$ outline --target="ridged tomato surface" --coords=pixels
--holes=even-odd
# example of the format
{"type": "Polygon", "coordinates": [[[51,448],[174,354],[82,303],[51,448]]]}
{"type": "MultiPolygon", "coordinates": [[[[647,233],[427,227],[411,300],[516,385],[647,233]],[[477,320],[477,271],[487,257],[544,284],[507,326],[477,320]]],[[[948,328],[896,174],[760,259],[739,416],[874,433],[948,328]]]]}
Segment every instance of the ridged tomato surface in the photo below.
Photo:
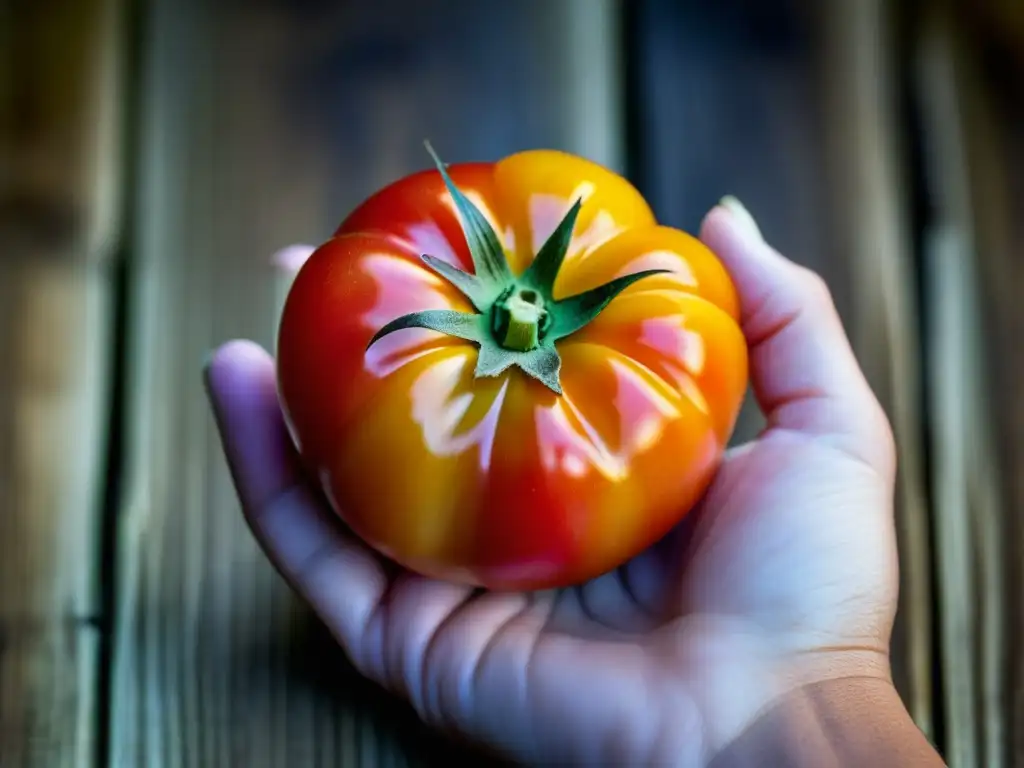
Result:
{"type": "Polygon", "coordinates": [[[637,270],[668,269],[629,286],[584,328],[556,343],[561,359],[561,395],[513,367],[496,377],[474,377],[477,345],[430,330],[408,328],[366,345],[382,326],[400,315],[428,309],[475,311],[465,297],[419,259],[424,252],[472,272],[473,264],[452,198],[437,170],[416,173],[383,189],[354,211],[298,272],[284,307],[277,347],[279,392],[289,427],[303,457],[341,518],[368,544],[404,566],[423,574],[496,588],[535,589],[578,583],[618,566],[662,537],[694,506],[710,482],[735,423],[747,382],[747,349],[738,324],[737,298],[730,278],[714,254],[693,236],[658,224],[642,196],[626,180],[587,160],[553,151],[527,151],[491,164],[454,164],[448,170],[456,186],[480,209],[498,235],[513,272],[521,274],[576,198],[584,200],[555,289],[556,298],[573,295],[637,270]]]}

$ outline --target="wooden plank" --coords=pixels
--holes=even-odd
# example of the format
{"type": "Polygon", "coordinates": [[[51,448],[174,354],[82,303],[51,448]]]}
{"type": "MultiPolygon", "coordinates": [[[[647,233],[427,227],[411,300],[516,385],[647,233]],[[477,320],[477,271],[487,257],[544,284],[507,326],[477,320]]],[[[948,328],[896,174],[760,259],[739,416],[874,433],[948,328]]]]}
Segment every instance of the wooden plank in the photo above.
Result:
{"type": "MultiPolygon", "coordinates": [[[[986,297],[995,297],[986,320],[993,337],[992,370],[993,392],[989,408],[999,414],[996,446],[1005,494],[1003,501],[1005,534],[1008,550],[1006,561],[1007,648],[1002,669],[1009,691],[1003,704],[1006,708],[1005,722],[1009,728],[1008,765],[1018,768],[1024,766],[1024,658],[1024,542],[1024,402],[1015,394],[1024,391],[1024,357],[1019,354],[1020,341],[1024,336],[1024,305],[1020,300],[1020,286],[1024,285],[1024,263],[1019,256],[1024,250],[1024,178],[1010,170],[1024,167],[1024,105],[1020,100],[1004,96],[1002,101],[1004,118],[1003,141],[995,146],[1001,174],[1005,181],[1005,205],[996,208],[1003,216],[1004,247],[992,250],[993,257],[983,272],[986,297]]],[[[1015,90],[1022,88],[1023,74],[1015,82],[1015,90]]]]}
{"type": "Polygon", "coordinates": [[[105,443],[110,282],[104,270],[66,263],[47,263],[51,252],[30,260],[0,260],[0,354],[6,362],[0,381],[0,729],[0,766],[91,766],[97,726],[96,701],[99,606],[95,586],[105,443]]]}
{"type": "MultiPolygon", "coordinates": [[[[992,319],[1010,319],[1019,299],[1007,292],[1014,283],[1010,243],[1008,183],[988,85],[977,75],[976,56],[949,5],[939,5],[929,14],[918,53],[917,87],[924,131],[932,212],[926,238],[926,305],[928,309],[929,407],[931,424],[939,605],[941,609],[941,654],[948,762],[951,766],[1008,765],[1010,737],[1007,636],[1010,616],[1019,609],[1019,589],[1011,589],[1007,555],[1019,558],[1020,540],[1006,535],[1007,530],[1019,532],[1020,521],[1007,518],[996,425],[1010,426],[1006,413],[989,405],[999,392],[993,389],[992,319]]],[[[1020,333],[1001,339],[1005,349],[1016,349],[1020,333]]]]}
{"type": "Polygon", "coordinates": [[[51,0],[43,4],[32,0],[7,0],[0,10],[0,102],[0,151],[4,170],[0,178],[0,226],[8,236],[29,237],[75,259],[109,257],[117,230],[121,170],[119,152],[122,101],[121,80],[122,57],[121,0],[51,0]]]}
{"type": "MultiPolygon", "coordinates": [[[[963,248],[970,258],[963,286],[967,311],[963,324],[969,354],[962,369],[966,379],[963,405],[969,429],[961,439],[966,445],[971,550],[976,571],[977,702],[981,759],[986,766],[1024,765],[1024,753],[1020,748],[1021,647],[1024,594],[1021,560],[1024,549],[1024,497],[1020,471],[1024,464],[1024,408],[1016,394],[1024,383],[1024,366],[1020,365],[1019,344],[1024,325],[1018,288],[1024,284],[1024,266],[1020,259],[1023,236],[1024,190],[1015,171],[1024,159],[1022,92],[1024,88],[1024,69],[1008,67],[1005,54],[963,20],[974,10],[964,3],[943,20],[936,33],[945,33],[946,87],[959,120],[937,134],[960,140],[957,149],[934,159],[950,175],[958,169],[961,175],[957,197],[942,198],[941,219],[964,232],[963,248]]],[[[1013,7],[1002,7],[1004,25],[1013,25],[1013,7]]],[[[1017,6],[1015,17],[1018,31],[1023,15],[1017,6]]]]}
{"type": "Polygon", "coordinates": [[[829,185],[834,251],[849,267],[853,306],[849,329],[851,340],[867,376],[889,417],[896,435],[899,467],[896,500],[901,569],[899,618],[893,636],[896,682],[913,718],[928,738],[935,740],[933,705],[933,638],[929,504],[925,477],[924,428],[920,416],[922,349],[918,326],[917,288],[907,186],[909,158],[900,138],[902,125],[897,114],[899,59],[892,5],[881,0],[837,0],[817,8],[822,29],[819,52],[828,151],[825,171],[829,185]]]}
{"type": "MultiPolygon", "coordinates": [[[[1024,500],[1024,402],[1011,394],[1024,391],[1024,358],[1019,353],[1020,340],[1024,337],[1024,307],[1019,298],[1019,286],[1024,285],[1024,265],[1019,257],[1024,250],[1024,179],[1017,175],[1009,179],[1007,237],[1009,247],[1002,252],[997,267],[986,274],[986,283],[991,295],[997,293],[993,286],[1002,286],[998,308],[993,314],[992,325],[998,327],[994,371],[994,379],[999,392],[993,399],[993,407],[1007,406],[1007,412],[997,438],[1006,492],[1004,507],[1007,513],[1007,538],[1011,550],[1007,560],[1008,656],[1004,670],[1010,687],[1006,721],[1011,727],[1008,764],[1017,768],[1024,766],[1024,692],[1024,599],[1024,500]]],[[[1007,168],[1024,168],[1024,118],[1020,102],[1009,101],[1016,106],[1008,111],[1015,119],[1005,141],[1007,168]]]]}
{"type": "Polygon", "coordinates": [[[6,60],[0,66],[0,359],[5,361],[0,373],[0,766],[92,766],[100,721],[97,704],[101,604],[97,585],[110,387],[109,379],[112,294],[111,268],[117,230],[119,82],[120,42],[115,1],[5,3],[0,21],[0,51],[6,60]]]}
{"type": "Polygon", "coordinates": [[[970,371],[968,416],[974,431],[967,436],[971,452],[968,474],[975,553],[978,559],[981,617],[979,632],[979,715],[986,766],[1024,765],[1024,752],[1020,751],[1021,713],[1019,698],[1024,692],[1020,675],[1022,629],[1019,624],[1024,606],[1024,500],[1022,476],[1024,465],[1024,408],[1017,394],[1024,385],[1024,369],[1019,351],[1024,325],[1019,289],[1024,285],[1024,263],[1020,258],[1024,241],[1024,194],[1015,172],[1024,160],[1020,93],[1024,92],[1024,69],[1004,74],[1000,60],[985,62],[980,53],[987,45],[986,39],[975,39],[969,49],[959,48],[958,65],[975,253],[968,331],[972,342],[966,371],[970,371]]]}
{"type": "Polygon", "coordinates": [[[512,150],[541,145],[580,148],[612,163],[619,139],[605,122],[616,101],[590,83],[583,93],[572,91],[576,72],[606,69],[604,49],[589,38],[560,36],[568,12],[582,8],[598,17],[577,20],[606,31],[612,4],[479,3],[468,0],[426,7],[398,2],[327,4],[272,2],[237,4],[155,0],[149,25],[138,256],[134,267],[130,487],[120,540],[122,570],[113,710],[113,765],[192,765],[388,765],[415,762],[444,752],[439,742],[425,734],[408,710],[354,677],[325,631],[295,599],[258,551],[242,521],[200,385],[200,362],[211,347],[238,334],[271,345],[281,284],[270,267],[271,252],[290,243],[323,239],[357,200],[401,174],[428,165],[420,141],[428,136],[448,160],[493,158],[512,150]],[[590,110],[591,121],[568,112],[590,110]],[[580,127],[596,129],[587,137],[577,136],[580,127]]]}

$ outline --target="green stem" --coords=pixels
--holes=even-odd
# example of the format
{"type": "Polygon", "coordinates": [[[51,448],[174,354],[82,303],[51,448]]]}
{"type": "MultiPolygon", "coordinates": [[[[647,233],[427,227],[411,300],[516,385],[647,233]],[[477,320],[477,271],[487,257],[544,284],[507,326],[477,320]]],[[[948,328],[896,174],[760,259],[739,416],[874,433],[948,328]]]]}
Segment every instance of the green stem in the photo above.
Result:
{"type": "Polygon", "coordinates": [[[536,291],[529,289],[519,289],[495,306],[495,327],[497,339],[503,348],[514,351],[525,352],[534,349],[539,345],[541,328],[546,313],[542,300],[536,291]]]}

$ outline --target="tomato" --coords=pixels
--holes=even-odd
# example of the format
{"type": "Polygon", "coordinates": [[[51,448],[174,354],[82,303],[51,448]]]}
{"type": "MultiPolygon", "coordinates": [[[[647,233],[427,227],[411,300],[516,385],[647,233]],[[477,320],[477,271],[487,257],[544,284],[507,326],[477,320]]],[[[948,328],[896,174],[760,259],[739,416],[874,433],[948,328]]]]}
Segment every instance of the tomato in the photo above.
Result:
{"type": "Polygon", "coordinates": [[[360,538],[387,557],[419,574],[496,589],[540,589],[576,584],[617,567],[668,533],[700,499],[720,462],[747,386],[747,348],[739,327],[736,291],[722,264],[697,238],[659,224],[639,192],[618,174],[580,157],[547,150],[519,152],[494,163],[441,164],[394,182],[362,203],[300,269],[285,301],[277,343],[279,394],[290,432],[305,462],[337,513],[360,538]]]}

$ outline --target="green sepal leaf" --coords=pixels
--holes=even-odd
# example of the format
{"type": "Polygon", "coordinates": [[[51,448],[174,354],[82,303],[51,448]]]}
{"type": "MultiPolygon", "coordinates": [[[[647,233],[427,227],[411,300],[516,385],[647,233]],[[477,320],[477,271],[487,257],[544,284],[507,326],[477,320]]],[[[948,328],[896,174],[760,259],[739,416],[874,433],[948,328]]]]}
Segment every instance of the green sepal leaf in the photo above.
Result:
{"type": "Polygon", "coordinates": [[[477,277],[492,286],[506,287],[513,277],[502,246],[495,232],[481,212],[456,186],[448,174],[445,166],[428,141],[424,143],[442,177],[459,213],[477,277]]]}
{"type": "Polygon", "coordinates": [[[528,375],[539,381],[557,394],[562,394],[559,377],[561,361],[560,357],[552,345],[543,345],[527,352],[519,352],[505,349],[493,344],[483,343],[480,348],[478,360],[475,372],[476,377],[489,377],[498,376],[512,366],[517,366],[528,375]]]}
{"type": "Polygon", "coordinates": [[[516,363],[516,359],[523,353],[505,349],[495,344],[484,344],[480,347],[475,375],[479,377],[493,377],[499,375],[516,363]]]}
{"type": "Polygon", "coordinates": [[[474,275],[466,272],[459,268],[428,254],[424,254],[420,257],[430,268],[460,291],[473,305],[480,312],[485,312],[501,293],[501,287],[493,286],[474,275]]]}
{"type": "Polygon", "coordinates": [[[582,199],[577,199],[541,248],[530,265],[521,277],[521,282],[535,288],[548,300],[552,300],[554,284],[565,258],[582,204],[582,199]]]}
{"type": "Polygon", "coordinates": [[[552,309],[553,322],[545,339],[552,341],[566,337],[585,326],[598,316],[614,298],[631,285],[646,277],[669,272],[671,270],[658,269],[643,271],[623,276],[595,288],[557,302],[552,309]]]}
{"type": "Polygon", "coordinates": [[[561,395],[562,391],[559,378],[561,359],[554,347],[549,345],[543,345],[527,352],[521,353],[521,357],[516,364],[526,373],[539,381],[550,389],[556,394],[561,395]]]}
{"type": "Polygon", "coordinates": [[[424,142],[456,207],[474,265],[473,275],[426,253],[421,257],[426,265],[460,291],[473,304],[479,315],[450,310],[427,310],[408,314],[391,321],[374,334],[367,348],[383,337],[401,329],[422,328],[477,343],[479,351],[475,373],[476,377],[495,377],[515,366],[559,395],[562,391],[559,378],[561,361],[554,342],[579,330],[598,316],[616,296],[638,280],[670,270],[648,270],[624,276],[586,292],[558,301],[553,298],[554,285],[567,253],[582,205],[581,198],[575,201],[519,280],[513,276],[498,236],[480,211],[454,184],[444,165],[429,143],[424,142]],[[533,320],[523,321],[532,332],[530,344],[496,338],[496,302],[515,291],[514,297],[536,308],[538,298],[544,299],[539,305],[540,327],[534,329],[533,320]],[[504,348],[503,343],[516,348],[539,342],[539,346],[525,351],[504,348]],[[537,293],[529,297],[527,288],[537,293]]]}
{"type": "Polygon", "coordinates": [[[487,333],[483,326],[481,315],[469,314],[452,310],[426,310],[401,316],[391,321],[378,330],[367,344],[368,348],[385,336],[402,329],[421,328],[436,331],[451,336],[475,342],[482,343],[487,333]]]}

